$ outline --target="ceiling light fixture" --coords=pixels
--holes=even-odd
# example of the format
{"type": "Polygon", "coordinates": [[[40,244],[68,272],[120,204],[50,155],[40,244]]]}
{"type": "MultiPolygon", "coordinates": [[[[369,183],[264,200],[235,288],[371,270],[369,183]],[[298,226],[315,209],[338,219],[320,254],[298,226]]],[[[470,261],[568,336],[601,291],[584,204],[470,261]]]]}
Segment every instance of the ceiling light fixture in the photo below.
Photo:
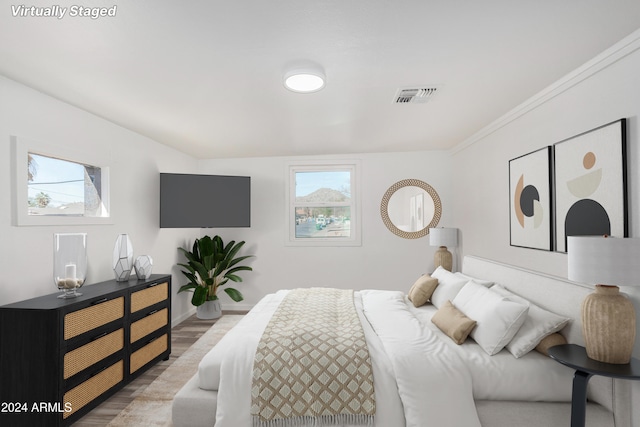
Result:
{"type": "Polygon", "coordinates": [[[286,88],[294,92],[301,93],[310,93],[320,91],[325,85],[325,76],[323,72],[315,69],[300,69],[287,72],[284,77],[284,84],[286,88]]]}

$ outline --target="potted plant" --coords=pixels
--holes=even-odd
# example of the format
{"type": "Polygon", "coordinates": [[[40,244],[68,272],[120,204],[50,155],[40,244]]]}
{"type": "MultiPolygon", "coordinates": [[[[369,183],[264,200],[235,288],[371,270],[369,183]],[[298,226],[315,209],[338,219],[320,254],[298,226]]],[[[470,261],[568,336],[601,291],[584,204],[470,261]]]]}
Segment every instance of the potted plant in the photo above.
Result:
{"type": "MultiPolygon", "coordinates": [[[[243,261],[253,255],[237,256],[245,241],[238,242],[232,241],[225,245],[221,237],[216,235],[212,238],[208,235],[194,241],[192,252],[182,248],[178,248],[187,258],[188,263],[179,265],[185,269],[181,272],[189,279],[189,283],[182,286],[177,292],[192,291],[193,295],[191,301],[193,305],[197,307],[197,317],[201,319],[213,319],[221,316],[221,311],[217,293],[219,288],[225,285],[230,280],[234,282],[241,282],[242,278],[236,274],[240,271],[252,271],[252,267],[239,265],[243,261]]],[[[244,300],[242,294],[236,288],[227,287],[223,289],[231,299],[237,302],[244,300]]]]}

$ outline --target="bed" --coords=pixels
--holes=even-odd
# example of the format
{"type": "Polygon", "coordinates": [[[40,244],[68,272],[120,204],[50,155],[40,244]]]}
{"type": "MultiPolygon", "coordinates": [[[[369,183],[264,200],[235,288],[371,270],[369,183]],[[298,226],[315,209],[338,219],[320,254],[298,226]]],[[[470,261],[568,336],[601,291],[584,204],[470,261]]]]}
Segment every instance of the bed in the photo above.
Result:
{"type": "MultiPolygon", "coordinates": [[[[580,321],[580,302],[592,289],[562,279],[473,256],[465,256],[460,277],[475,284],[453,292],[442,278],[429,303],[415,307],[402,292],[368,290],[353,293],[371,355],[376,405],[375,426],[459,426],[506,427],[561,426],[570,424],[571,386],[573,371],[531,348],[530,338],[523,339],[524,326],[519,328],[504,347],[496,346],[491,334],[468,338],[460,345],[432,321],[447,300],[459,306],[481,300],[484,291],[477,287],[492,289],[491,299],[499,292],[512,296],[504,299],[525,303],[530,307],[518,316],[530,323],[534,307],[564,319],[558,332],[570,343],[583,344],[580,321]],[[481,294],[469,294],[469,288],[481,294]]],[[[251,405],[252,360],[257,344],[272,315],[289,291],[280,291],[266,297],[203,358],[199,370],[175,396],[172,408],[173,426],[244,427],[253,425],[248,409],[251,405]],[[246,340],[255,342],[253,347],[240,344],[246,340]]],[[[631,427],[630,384],[624,381],[594,376],[588,386],[587,427],[631,427]]],[[[478,317],[484,316],[470,305],[469,312],[478,317]]],[[[510,305],[509,310],[515,310],[516,305],[510,305]]]]}

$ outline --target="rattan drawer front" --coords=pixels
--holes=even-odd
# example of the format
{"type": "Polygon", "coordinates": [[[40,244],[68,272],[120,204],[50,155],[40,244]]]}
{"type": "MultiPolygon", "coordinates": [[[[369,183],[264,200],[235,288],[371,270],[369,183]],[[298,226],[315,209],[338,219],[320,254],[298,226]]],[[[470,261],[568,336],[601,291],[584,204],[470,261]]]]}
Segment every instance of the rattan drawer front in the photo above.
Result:
{"type": "Polygon", "coordinates": [[[120,297],[97,304],[77,311],[66,314],[64,318],[64,339],[67,340],[113,321],[124,317],[124,297],[120,297]]]}
{"type": "Polygon", "coordinates": [[[64,364],[63,368],[64,374],[64,379],[67,379],[79,372],[85,369],[124,348],[124,330],[120,329],[109,334],[99,338],[89,343],[69,352],[64,355],[64,364]]]}
{"type": "Polygon", "coordinates": [[[135,292],[131,294],[131,313],[135,312],[167,299],[168,297],[168,283],[164,281],[164,283],[150,287],[144,290],[135,292]]]}
{"type": "Polygon", "coordinates": [[[159,311],[137,321],[131,324],[130,342],[133,343],[151,333],[168,324],[168,309],[165,308],[159,311]]]}
{"type": "Polygon", "coordinates": [[[167,335],[165,334],[131,354],[130,363],[130,373],[133,373],[139,369],[147,363],[167,350],[168,344],[167,335]]]}
{"type": "Polygon", "coordinates": [[[71,411],[63,413],[63,418],[67,418],[77,411],[120,382],[124,380],[124,365],[122,360],[121,360],[65,393],[62,402],[71,404],[71,411]]]}

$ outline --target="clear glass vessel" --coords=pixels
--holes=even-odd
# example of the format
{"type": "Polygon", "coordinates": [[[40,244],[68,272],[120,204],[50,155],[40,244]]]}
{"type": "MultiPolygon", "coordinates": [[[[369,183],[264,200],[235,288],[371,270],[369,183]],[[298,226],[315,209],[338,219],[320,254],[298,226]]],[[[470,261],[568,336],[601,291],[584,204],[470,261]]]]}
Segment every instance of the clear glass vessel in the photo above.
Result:
{"type": "Polygon", "coordinates": [[[76,290],[84,284],[86,278],[87,264],[87,254],[86,250],[87,238],[87,233],[56,233],[54,236],[54,262],[53,271],[54,281],[56,285],[64,293],[58,298],[72,298],[82,295],[76,290]]]}

